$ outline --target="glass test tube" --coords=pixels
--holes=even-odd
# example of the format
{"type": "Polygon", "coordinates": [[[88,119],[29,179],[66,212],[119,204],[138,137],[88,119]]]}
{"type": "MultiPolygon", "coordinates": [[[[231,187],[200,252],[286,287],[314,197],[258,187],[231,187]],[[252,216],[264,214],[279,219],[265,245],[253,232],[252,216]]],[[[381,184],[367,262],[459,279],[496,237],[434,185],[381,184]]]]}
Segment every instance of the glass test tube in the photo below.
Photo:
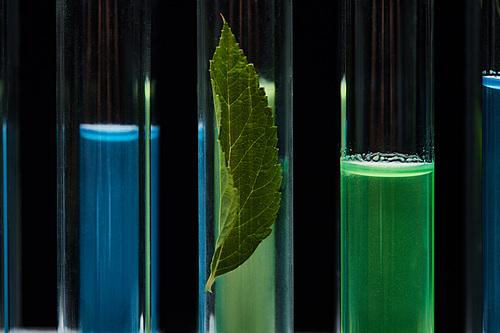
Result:
{"type": "Polygon", "coordinates": [[[343,0],[342,4],[341,57],[342,66],[341,99],[341,332],[432,332],[434,325],[433,218],[434,220],[433,78],[432,58],[433,1],[343,0]]]}
{"type": "MultiPolygon", "coordinates": [[[[291,0],[236,1],[232,0],[198,0],[198,103],[199,171],[199,269],[200,332],[293,332],[293,313],[292,232],[293,219],[292,106],[292,23],[291,0]],[[226,20],[248,60],[255,67],[260,83],[268,97],[268,105],[272,107],[273,122],[277,130],[277,159],[272,165],[280,164],[282,177],[279,189],[281,196],[276,218],[269,236],[262,241],[248,259],[235,269],[216,278],[211,288],[211,292],[207,291],[207,283],[211,274],[211,266],[220,232],[223,228],[220,211],[228,210],[219,186],[222,176],[220,161],[222,144],[218,133],[224,131],[224,124],[218,125],[217,119],[220,109],[215,110],[213,93],[210,77],[210,63],[220,39],[224,20],[226,20]]],[[[247,200],[253,204],[238,204],[236,222],[243,224],[244,214],[249,214],[251,220],[259,215],[259,207],[270,205],[267,198],[257,199],[251,194],[245,197],[246,180],[242,180],[234,173],[235,187],[239,191],[237,200],[247,200]]],[[[232,229],[232,234],[238,241],[231,244],[244,247],[244,239],[253,241],[252,237],[245,238],[249,233],[244,226],[232,229]]],[[[243,172],[257,170],[263,159],[258,154],[244,161],[243,172]]],[[[242,136],[251,136],[261,129],[248,126],[242,136]]],[[[230,159],[226,166],[232,171],[236,168],[230,159]]],[[[244,255],[234,250],[235,258],[241,259],[244,255]]],[[[245,150],[250,149],[250,144],[244,144],[241,148],[245,150]]],[[[253,229],[256,224],[250,221],[248,225],[253,229]]],[[[235,249],[227,245],[227,253],[235,249]]]]}
{"type": "Polygon", "coordinates": [[[496,332],[500,330],[500,210],[499,204],[500,196],[500,133],[500,13],[497,1],[488,0],[482,2],[481,17],[481,51],[482,81],[482,218],[483,222],[482,226],[483,276],[483,289],[482,326],[483,332],[496,332]]]}
{"type": "Polygon", "coordinates": [[[19,166],[19,136],[18,77],[19,53],[18,1],[12,0],[0,0],[0,118],[1,122],[0,149],[0,256],[0,328],[6,332],[20,325],[20,284],[21,280],[20,273],[21,266],[20,255],[20,226],[19,211],[20,187],[18,170],[19,166]]]}
{"type": "Polygon", "coordinates": [[[159,127],[155,126],[150,110],[151,12],[150,0],[91,0],[87,1],[57,0],[57,19],[57,129],[58,151],[58,331],[75,330],[86,332],[125,331],[150,332],[152,318],[156,309],[152,309],[154,291],[151,271],[152,259],[158,258],[152,251],[152,232],[158,222],[157,188],[159,127]]]}

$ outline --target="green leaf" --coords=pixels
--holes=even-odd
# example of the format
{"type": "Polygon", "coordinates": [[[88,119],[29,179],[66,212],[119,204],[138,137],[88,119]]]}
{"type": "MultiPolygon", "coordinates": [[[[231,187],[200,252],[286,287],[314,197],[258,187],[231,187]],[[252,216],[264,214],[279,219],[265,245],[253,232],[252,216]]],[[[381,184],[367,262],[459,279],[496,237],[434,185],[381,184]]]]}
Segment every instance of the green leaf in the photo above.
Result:
{"type": "Polygon", "coordinates": [[[282,178],[281,166],[278,162],[277,129],[274,123],[272,108],[268,106],[268,99],[263,88],[259,87],[259,79],[253,64],[249,64],[243,52],[240,48],[225,19],[220,40],[210,65],[210,70],[218,132],[218,142],[216,150],[216,189],[216,221],[219,232],[211,265],[211,274],[206,285],[206,290],[210,292],[214,279],[239,267],[252,255],[260,243],[271,234],[279,207],[281,196],[279,190],[282,178]]]}

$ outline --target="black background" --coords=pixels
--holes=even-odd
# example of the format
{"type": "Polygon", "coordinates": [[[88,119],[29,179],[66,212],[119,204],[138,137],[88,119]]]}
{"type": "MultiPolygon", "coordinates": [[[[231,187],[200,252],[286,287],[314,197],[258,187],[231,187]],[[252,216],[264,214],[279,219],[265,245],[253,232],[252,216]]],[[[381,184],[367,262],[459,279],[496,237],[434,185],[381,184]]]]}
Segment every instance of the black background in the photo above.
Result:
{"type": "MultiPolygon", "coordinates": [[[[336,275],[335,270],[336,227],[339,214],[339,119],[338,1],[294,0],[294,109],[295,209],[295,327],[297,331],[332,332],[334,328],[336,275]]],[[[190,332],[196,330],[198,280],[197,185],[196,0],[167,1],[157,0],[153,30],[153,74],[158,80],[154,108],[162,126],[161,151],[161,277],[160,281],[161,329],[170,332],[190,332]]],[[[20,75],[21,163],[22,204],[22,324],[31,327],[57,327],[56,275],[56,193],[55,24],[55,1],[20,0],[20,75]]],[[[436,157],[436,213],[435,240],[436,244],[435,303],[436,332],[461,332],[465,324],[465,276],[470,269],[466,268],[465,257],[466,189],[465,134],[466,116],[465,36],[467,11],[463,0],[450,2],[435,1],[435,135],[436,157]]]]}

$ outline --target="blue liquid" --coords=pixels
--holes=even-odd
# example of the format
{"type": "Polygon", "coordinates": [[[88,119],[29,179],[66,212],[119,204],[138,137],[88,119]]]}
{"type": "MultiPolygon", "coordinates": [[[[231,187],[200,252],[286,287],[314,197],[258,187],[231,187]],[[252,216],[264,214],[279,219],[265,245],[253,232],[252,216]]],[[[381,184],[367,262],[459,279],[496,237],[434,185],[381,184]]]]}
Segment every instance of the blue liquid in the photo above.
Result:
{"type": "Polygon", "coordinates": [[[159,328],[159,307],[158,303],[159,287],[158,283],[159,281],[159,197],[160,199],[159,191],[160,175],[159,177],[160,155],[160,131],[159,127],[152,127],[151,132],[151,213],[151,314],[152,332],[158,332],[159,328]]]}
{"type": "Polygon", "coordinates": [[[500,332],[500,77],[484,76],[483,81],[483,137],[482,141],[483,171],[483,332],[500,332]]]}
{"type": "MultiPolygon", "coordinates": [[[[139,307],[139,245],[139,154],[138,131],[137,126],[115,125],[82,125],[80,129],[80,206],[80,302],[79,315],[81,332],[98,331],[139,331],[140,316],[139,307]]],[[[158,189],[156,185],[158,176],[159,129],[151,128],[151,172],[152,194],[151,202],[152,256],[152,295],[156,294],[157,243],[155,239],[158,226],[158,189]]],[[[155,326],[156,296],[152,301],[153,326],[155,326]]]]}

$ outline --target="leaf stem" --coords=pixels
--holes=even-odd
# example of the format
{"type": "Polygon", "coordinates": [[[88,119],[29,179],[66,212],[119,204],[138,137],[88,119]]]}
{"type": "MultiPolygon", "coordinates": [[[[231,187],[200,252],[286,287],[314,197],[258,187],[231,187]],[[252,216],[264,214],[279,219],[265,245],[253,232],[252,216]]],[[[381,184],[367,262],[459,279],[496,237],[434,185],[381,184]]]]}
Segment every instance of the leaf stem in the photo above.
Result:
{"type": "Polygon", "coordinates": [[[221,255],[224,245],[224,243],[222,243],[218,257],[216,262],[215,269],[211,271],[211,274],[206,284],[206,288],[205,291],[210,292],[212,292],[211,288],[216,278],[215,273],[219,264],[221,255]]]}

